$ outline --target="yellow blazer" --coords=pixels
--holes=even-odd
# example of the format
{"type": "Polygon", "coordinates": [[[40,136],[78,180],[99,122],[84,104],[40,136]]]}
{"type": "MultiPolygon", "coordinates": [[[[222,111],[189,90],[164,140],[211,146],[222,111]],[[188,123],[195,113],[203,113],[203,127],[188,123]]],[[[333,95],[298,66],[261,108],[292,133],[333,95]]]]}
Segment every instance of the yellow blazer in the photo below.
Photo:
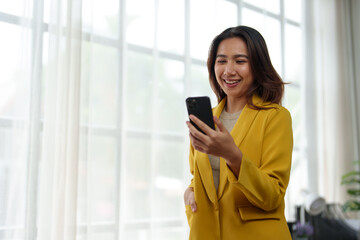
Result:
{"type": "MultiPolygon", "coordinates": [[[[191,145],[189,160],[191,172],[193,176],[190,186],[194,188],[195,200],[197,204],[197,212],[192,212],[190,206],[186,206],[186,213],[190,229],[190,240],[239,240],[287,240],[291,238],[284,214],[284,198],[290,174],[293,141],[291,116],[287,109],[277,104],[266,105],[261,102],[260,98],[254,96],[253,101],[256,105],[275,108],[264,110],[253,110],[246,104],[230,134],[243,154],[238,180],[228,167],[224,159],[220,158],[220,172],[219,186],[217,193],[214,185],[211,166],[209,162],[208,155],[195,150],[191,145]]],[[[213,114],[219,118],[227,99],[223,99],[213,110],[213,114]]]]}

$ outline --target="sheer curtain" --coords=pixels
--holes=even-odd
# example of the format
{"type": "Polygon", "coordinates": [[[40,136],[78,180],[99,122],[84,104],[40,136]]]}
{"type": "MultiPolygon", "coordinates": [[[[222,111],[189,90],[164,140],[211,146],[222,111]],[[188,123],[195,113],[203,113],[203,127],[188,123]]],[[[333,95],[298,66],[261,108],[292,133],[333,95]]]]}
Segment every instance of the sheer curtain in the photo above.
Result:
{"type": "MultiPolygon", "coordinates": [[[[2,62],[2,66],[8,66],[7,75],[2,74],[1,109],[1,183],[1,224],[0,239],[42,239],[46,240],[65,239],[87,239],[96,236],[90,226],[94,220],[86,214],[98,198],[94,197],[99,186],[95,184],[91,185],[95,178],[101,176],[93,174],[93,137],[94,114],[93,92],[94,88],[89,86],[93,75],[91,68],[93,50],[92,33],[94,25],[92,21],[97,2],[76,0],[66,1],[60,0],[30,1],[30,0],[1,5],[2,12],[9,12],[1,16],[9,23],[1,23],[2,30],[8,28],[8,33],[1,45],[3,52],[8,54],[7,61],[2,62]]],[[[107,210],[106,216],[117,213],[111,213],[107,210]]],[[[104,180],[100,178],[99,183],[104,184],[104,180]]],[[[115,69],[112,63],[108,65],[115,69]]],[[[110,190],[105,185],[103,189],[110,190]]],[[[119,10],[115,3],[115,10],[119,10]]],[[[104,159],[109,156],[104,154],[104,159]]],[[[109,71],[111,75],[115,71],[109,71]]]]}
{"type": "MultiPolygon", "coordinates": [[[[207,51],[213,36],[227,27],[244,24],[257,28],[265,36],[274,65],[286,82],[293,82],[286,86],[285,106],[292,112],[296,146],[294,150],[294,172],[302,175],[295,165],[301,161],[302,115],[299,92],[302,86],[300,65],[302,61],[301,48],[302,24],[300,12],[302,0],[196,0],[34,0],[0,1],[0,30],[3,34],[0,44],[2,70],[0,74],[0,239],[42,239],[46,240],[69,239],[83,240],[87,239],[176,240],[187,238],[187,226],[182,197],[190,178],[188,168],[188,134],[184,123],[186,119],[185,98],[189,96],[210,95],[213,106],[217,103],[208,83],[206,63],[207,51]]],[[[293,200],[296,196],[289,191],[288,208],[294,209],[293,200]]]]}
{"type": "MultiPolygon", "coordinates": [[[[204,37],[195,30],[193,40],[190,41],[190,1],[177,0],[170,4],[166,1],[133,0],[129,1],[103,0],[20,0],[7,3],[0,2],[0,30],[7,33],[0,45],[3,54],[0,58],[3,66],[9,66],[1,73],[0,106],[0,239],[100,239],[104,240],[123,239],[186,239],[186,226],[182,194],[187,185],[188,169],[187,151],[189,143],[185,129],[186,110],[184,100],[186,95],[210,95],[211,91],[206,76],[206,49],[209,44],[203,44],[204,37]],[[189,90],[192,79],[196,80],[189,90]],[[190,43],[194,49],[190,53],[190,43]]],[[[213,37],[220,29],[237,24],[237,5],[228,1],[201,1],[191,5],[199,12],[205,5],[209,10],[197,24],[202,27],[206,18],[205,31],[213,37]],[[221,10],[231,9],[231,14],[214,17],[217,5],[221,10]]]]}
{"type": "Polygon", "coordinates": [[[76,239],[77,216],[77,202],[79,158],[80,121],[81,104],[80,97],[81,75],[82,23],[82,0],[72,1],[51,1],[51,8],[48,32],[49,36],[48,59],[48,70],[44,87],[44,102],[42,148],[41,160],[39,162],[39,176],[38,201],[39,205],[38,212],[38,239],[76,239]]]}
{"type": "MultiPolygon", "coordinates": [[[[49,49],[44,48],[43,27],[44,6],[42,1],[24,1],[23,10],[25,12],[19,20],[22,44],[18,45],[20,53],[18,63],[19,79],[10,79],[20,82],[14,90],[14,96],[19,96],[18,89],[25,88],[22,106],[18,106],[15,110],[22,114],[21,119],[13,119],[14,126],[23,125],[20,129],[24,136],[18,136],[7,150],[10,155],[10,159],[19,161],[17,169],[12,162],[9,168],[18,181],[9,180],[10,196],[5,196],[6,201],[5,223],[11,225],[15,223],[21,226],[14,226],[13,231],[5,231],[3,239],[35,239],[36,234],[38,239],[75,239],[74,234],[76,230],[77,189],[80,124],[79,117],[80,110],[81,30],[81,1],[54,1],[50,2],[51,12],[47,32],[48,40],[45,44],[49,49]],[[49,63],[47,72],[41,72],[42,67],[43,53],[49,63]],[[42,109],[41,101],[46,103],[42,109]],[[21,155],[19,159],[13,156],[21,155]],[[42,74],[45,81],[41,81],[42,74]]],[[[20,131],[18,126],[9,130],[13,132],[20,131]]],[[[10,139],[16,135],[11,134],[10,139]]]]}
{"type": "Polygon", "coordinates": [[[307,36],[306,61],[306,84],[304,96],[306,111],[306,150],[308,162],[309,189],[325,197],[329,203],[343,203],[346,198],[345,190],[340,184],[342,175],[356,166],[351,163],[359,158],[359,128],[360,124],[359,111],[360,104],[359,87],[359,51],[357,47],[359,39],[359,32],[356,19],[359,13],[359,5],[357,1],[316,0],[318,1],[306,1],[306,32],[307,36]]]}

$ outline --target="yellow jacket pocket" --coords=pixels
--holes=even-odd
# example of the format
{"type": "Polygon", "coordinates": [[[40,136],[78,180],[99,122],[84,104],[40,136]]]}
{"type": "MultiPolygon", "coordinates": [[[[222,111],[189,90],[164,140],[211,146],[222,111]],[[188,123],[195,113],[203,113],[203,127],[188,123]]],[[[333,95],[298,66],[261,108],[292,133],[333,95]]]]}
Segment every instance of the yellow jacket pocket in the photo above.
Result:
{"type": "Polygon", "coordinates": [[[239,206],[238,209],[241,219],[245,221],[258,220],[270,220],[268,219],[276,220],[280,220],[281,216],[281,213],[278,211],[272,211],[268,212],[256,207],[252,206],[239,206]]]}

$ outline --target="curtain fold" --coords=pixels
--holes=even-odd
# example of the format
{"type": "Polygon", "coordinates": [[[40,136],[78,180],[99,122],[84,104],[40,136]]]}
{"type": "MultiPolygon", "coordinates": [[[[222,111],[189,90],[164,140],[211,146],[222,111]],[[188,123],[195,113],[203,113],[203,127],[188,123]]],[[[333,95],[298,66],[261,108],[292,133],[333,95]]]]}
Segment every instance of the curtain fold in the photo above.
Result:
{"type": "MultiPolygon", "coordinates": [[[[360,66],[360,29],[358,25],[360,22],[360,1],[356,0],[350,0],[350,14],[351,29],[352,47],[351,49],[353,58],[354,82],[352,86],[355,93],[353,102],[354,100],[356,121],[354,129],[356,136],[357,136],[354,141],[357,143],[354,155],[358,158],[354,160],[360,160],[360,102],[360,68],[357,66],[360,66]]],[[[358,170],[360,170],[360,166],[358,164],[358,170]]]]}
{"type": "Polygon", "coordinates": [[[42,154],[40,162],[39,189],[39,199],[38,226],[38,240],[76,239],[77,211],[77,186],[79,157],[80,115],[81,58],[81,16],[82,11],[81,0],[59,1],[51,1],[52,7],[51,16],[49,24],[49,49],[48,64],[49,70],[45,85],[45,99],[42,146],[42,154]]]}
{"type": "Polygon", "coordinates": [[[357,157],[358,140],[357,130],[359,126],[359,121],[357,114],[356,99],[359,93],[355,91],[355,77],[354,73],[355,65],[354,61],[352,25],[350,1],[322,0],[308,2],[312,9],[307,15],[311,23],[307,25],[307,34],[313,38],[308,38],[309,45],[313,52],[307,52],[307,71],[312,74],[307,74],[306,85],[307,91],[305,96],[313,101],[306,101],[307,118],[306,122],[307,136],[308,166],[309,188],[325,197],[328,202],[343,202],[346,198],[345,189],[341,185],[341,176],[352,168],[352,163],[357,157]],[[316,149],[308,144],[316,144],[316,149]],[[310,132],[309,129],[316,129],[310,132]]]}

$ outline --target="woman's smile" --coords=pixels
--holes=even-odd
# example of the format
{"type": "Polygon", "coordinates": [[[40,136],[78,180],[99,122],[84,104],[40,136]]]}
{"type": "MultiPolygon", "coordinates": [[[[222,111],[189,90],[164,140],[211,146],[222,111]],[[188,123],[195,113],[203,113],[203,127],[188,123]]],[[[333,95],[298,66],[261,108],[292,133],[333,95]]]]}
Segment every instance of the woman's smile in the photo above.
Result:
{"type": "Polygon", "coordinates": [[[240,80],[232,79],[223,79],[226,85],[226,87],[231,88],[235,87],[241,82],[241,78],[240,80]]]}

